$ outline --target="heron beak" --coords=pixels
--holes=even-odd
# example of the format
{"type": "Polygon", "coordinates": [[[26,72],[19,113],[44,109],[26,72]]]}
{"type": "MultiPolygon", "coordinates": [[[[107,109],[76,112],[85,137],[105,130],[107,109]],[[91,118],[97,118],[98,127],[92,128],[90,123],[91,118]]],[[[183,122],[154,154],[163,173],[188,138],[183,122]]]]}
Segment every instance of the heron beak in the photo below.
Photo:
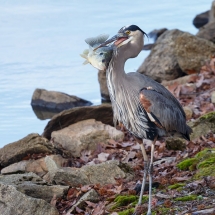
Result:
{"type": "Polygon", "coordinates": [[[103,43],[101,44],[92,51],[96,51],[98,48],[103,47],[113,42],[115,42],[113,43],[117,46],[123,42],[124,41],[128,39],[128,35],[124,33],[118,33],[118,34],[109,39],[103,43]]]}

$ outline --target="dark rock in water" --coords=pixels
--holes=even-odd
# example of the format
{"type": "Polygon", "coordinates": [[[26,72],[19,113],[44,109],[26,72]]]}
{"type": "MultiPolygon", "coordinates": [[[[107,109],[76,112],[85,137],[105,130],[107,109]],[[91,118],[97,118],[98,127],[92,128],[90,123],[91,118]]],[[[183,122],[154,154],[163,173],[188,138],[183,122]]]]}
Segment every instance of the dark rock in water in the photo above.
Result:
{"type": "Polygon", "coordinates": [[[55,110],[52,112],[59,112],[68,109],[81,106],[89,106],[93,104],[89,101],[73,96],[64,93],[53,91],[48,91],[44,89],[36,89],[33,94],[31,104],[34,109],[39,108],[45,110],[55,110]]]}
{"type": "Polygon", "coordinates": [[[197,15],[196,16],[193,20],[193,24],[196,28],[200,28],[207,24],[209,20],[209,10],[207,11],[197,15]]]}
{"type": "Polygon", "coordinates": [[[43,134],[43,136],[49,139],[51,138],[51,132],[56,131],[66,127],[77,122],[88,119],[94,119],[98,121],[100,121],[105,124],[113,125],[113,115],[112,106],[109,104],[102,104],[102,105],[86,107],[78,107],[67,110],[55,115],[48,123],[45,128],[43,134]]]}
{"type": "Polygon", "coordinates": [[[50,119],[60,111],[56,110],[49,110],[42,108],[32,106],[32,108],[34,112],[38,119],[43,120],[50,119]]]}
{"type": "Polygon", "coordinates": [[[101,101],[102,103],[109,102],[110,102],[110,98],[108,89],[107,84],[106,75],[106,71],[100,70],[98,72],[98,81],[100,85],[101,101]]]}
{"type": "Polygon", "coordinates": [[[42,137],[38,134],[30,134],[24,138],[20,140],[6,145],[2,148],[0,150],[0,163],[1,167],[4,167],[13,163],[18,162],[22,160],[29,154],[39,154],[41,153],[46,154],[50,154],[54,152],[54,150],[52,146],[46,138],[42,137]]]}
{"type": "Polygon", "coordinates": [[[144,45],[142,50],[151,50],[154,46],[154,44],[150,43],[152,44],[148,44],[144,45]]]}
{"type": "Polygon", "coordinates": [[[197,36],[204,39],[208,40],[214,43],[215,43],[215,21],[213,22],[211,22],[205,25],[201,28],[200,28],[198,33],[195,35],[197,36]]]}
{"type": "Polygon", "coordinates": [[[161,36],[165,31],[169,30],[166,28],[162,28],[160,29],[155,29],[148,34],[148,36],[153,39],[155,40],[153,41],[156,41],[160,35],[161,36]]]}

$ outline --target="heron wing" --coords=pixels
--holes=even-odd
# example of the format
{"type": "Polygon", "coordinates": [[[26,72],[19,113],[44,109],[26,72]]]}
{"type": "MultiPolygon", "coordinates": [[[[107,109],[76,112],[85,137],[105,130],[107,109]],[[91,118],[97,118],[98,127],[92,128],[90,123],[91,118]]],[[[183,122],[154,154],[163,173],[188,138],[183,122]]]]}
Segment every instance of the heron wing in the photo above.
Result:
{"type": "Polygon", "coordinates": [[[141,89],[140,94],[140,102],[147,113],[150,120],[155,123],[158,127],[163,128],[167,131],[176,131],[181,133],[187,136],[187,133],[189,133],[189,128],[186,124],[186,118],[185,118],[183,110],[176,105],[174,101],[175,100],[168,99],[161,93],[157,91],[150,87],[146,88],[141,89]]]}

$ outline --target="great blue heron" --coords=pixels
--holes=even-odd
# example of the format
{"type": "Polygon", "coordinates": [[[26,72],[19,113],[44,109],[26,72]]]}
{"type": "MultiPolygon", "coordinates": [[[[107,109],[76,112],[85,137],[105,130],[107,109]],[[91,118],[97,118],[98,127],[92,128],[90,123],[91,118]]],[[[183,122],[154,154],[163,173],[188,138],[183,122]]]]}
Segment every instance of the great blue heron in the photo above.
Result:
{"type": "Polygon", "coordinates": [[[171,135],[176,135],[182,137],[187,140],[190,140],[189,135],[193,130],[186,124],[186,117],[183,108],[176,98],[163,86],[150,78],[137,72],[125,73],[124,69],[124,65],[127,59],[136,57],[140,52],[142,50],[145,32],[135,25],[130,25],[120,29],[116,35],[99,46],[100,47],[104,46],[114,41],[115,49],[107,71],[106,77],[114,114],[114,122],[120,122],[136,137],[143,140],[146,139],[151,140],[151,155],[150,162],[142,143],[141,148],[144,160],[144,173],[138,205],[141,205],[143,193],[147,175],[149,175],[149,202],[147,215],[151,215],[151,198],[152,182],[153,162],[154,146],[157,139],[171,135]]]}

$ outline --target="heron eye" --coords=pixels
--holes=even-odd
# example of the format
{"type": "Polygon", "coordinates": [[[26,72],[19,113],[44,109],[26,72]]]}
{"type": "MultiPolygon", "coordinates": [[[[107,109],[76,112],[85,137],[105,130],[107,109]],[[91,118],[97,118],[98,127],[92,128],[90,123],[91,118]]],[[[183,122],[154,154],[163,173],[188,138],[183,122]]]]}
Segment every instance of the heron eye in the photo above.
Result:
{"type": "Polygon", "coordinates": [[[103,55],[102,51],[99,55],[103,55]]]}
{"type": "Polygon", "coordinates": [[[127,30],[125,33],[129,35],[131,32],[132,31],[127,30]]]}

